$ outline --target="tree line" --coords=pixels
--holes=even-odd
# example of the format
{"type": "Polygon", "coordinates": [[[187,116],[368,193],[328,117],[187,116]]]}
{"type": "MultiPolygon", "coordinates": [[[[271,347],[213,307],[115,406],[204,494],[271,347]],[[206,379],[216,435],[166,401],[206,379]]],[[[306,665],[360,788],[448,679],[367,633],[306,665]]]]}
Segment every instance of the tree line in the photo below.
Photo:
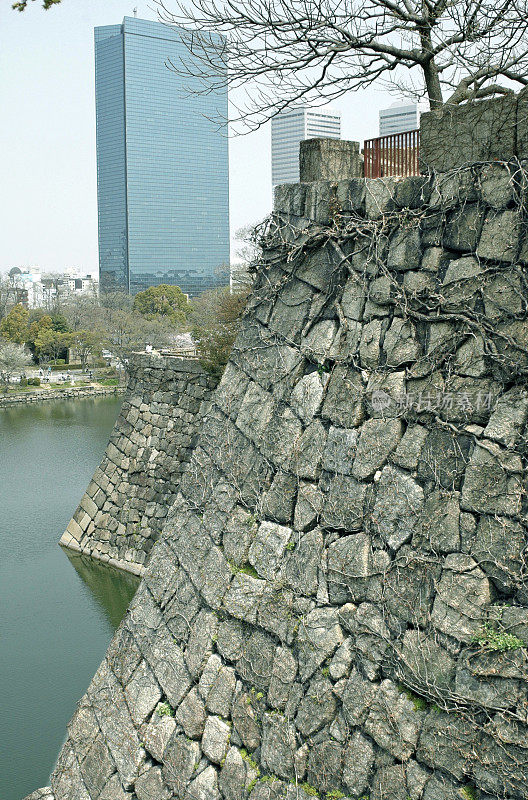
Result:
{"type": "Polygon", "coordinates": [[[85,296],[58,298],[52,309],[27,309],[21,302],[10,306],[2,302],[2,286],[0,283],[0,378],[6,391],[12,377],[30,364],[46,365],[62,360],[67,361],[70,355],[85,371],[89,363],[95,362],[106,349],[123,365],[131,352],[144,349],[147,344],[155,348],[177,348],[178,336],[190,332],[203,365],[212,372],[218,374],[223,370],[238,328],[240,316],[245,306],[247,291],[243,286],[233,291],[227,286],[206,292],[192,303],[178,286],[162,285],[151,287],[133,297],[127,294],[118,292],[102,294],[100,298],[85,296]]]}

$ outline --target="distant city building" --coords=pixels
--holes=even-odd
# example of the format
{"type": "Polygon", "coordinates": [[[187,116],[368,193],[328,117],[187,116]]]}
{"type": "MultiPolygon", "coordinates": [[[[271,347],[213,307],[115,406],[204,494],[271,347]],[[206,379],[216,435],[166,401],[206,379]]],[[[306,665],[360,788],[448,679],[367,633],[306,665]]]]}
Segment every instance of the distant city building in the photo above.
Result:
{"type": "Polygon", "coordinates": [[[188,89],[204,90],[203,81],[191,78],[182,79],[169,68],[169,61],[176,65],[190,57],[182,39],[183,31],[157,22],[125,17],[122,24],[95,28],[95,45],[99,259],[102,291],[119,290],[134,294],[151,286],[166,283],[180,286],[183,292],[193,296],[222,282],[217,269],[229,263],[228,141],[214,120],[227,117],[227,85],[204,94],[189,94],[188,89]]]}
{"type": "Polygon", "coordinates": [[[57,302],[71,296],[88,295],[98,297],[98,281],[90,275],[80,275],[76,269],[71,269],[64,273],[50,275],[42,273],[39,266],[32,267],[12,268],[9,273],[9,281],[13,289],[13,296],[16,302],[20,302],[28,308],[38,308],[51,309],[57,302]]]}
{"type": "Polygon", "coordinates": [[[273,186],[285,183],[299,183],[299,145],[301,141],[313,138],[341,138],[341,121],[340,112],[328,108],[312,109],[302,106],[285,110],[272,119],[272,182],[273,186]]]}
{"type": "Polygon", "coordinates": [[[420,120],[420,114],[423,109],[421,105],[416,103],[404,103],[396,102],[388,108],[379,111],[379,136],[385,136],[393,134],[400,133],[419,128],[420,120]]]}

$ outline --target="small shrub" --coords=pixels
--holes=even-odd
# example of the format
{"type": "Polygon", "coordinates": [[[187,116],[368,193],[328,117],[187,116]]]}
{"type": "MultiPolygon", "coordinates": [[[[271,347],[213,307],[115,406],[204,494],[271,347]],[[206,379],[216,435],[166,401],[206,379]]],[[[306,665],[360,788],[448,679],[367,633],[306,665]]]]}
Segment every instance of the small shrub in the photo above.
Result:
{"type": "Polygon", "coordinates": [[[255,760],[250,756],[245,748],[240,749],[240,754],[242,758],[252,769],[256,771],[257,777],[260,776],[260,770],[255,760]]]}
{"type": "Polygon", "coordinates": [[[173,709],[168,702],[162,702],[157,705],[156,712],[159,717],[168,716],[173,717],[175,713],[173,709]]]}
{"type": "Polygon", "coordinates": [[[229,565],[233,573],[234,574],[243,573],[252,577],[259,579],[260,576],[253,566],[248,563],[238,566],[233,561],[228,561],[229,565]]]}
{"type": "Polygon", "coordinates": [[[35,378],[31,378],[27,379],[27,385],[37,386],[41,386],[41,381],[39,377],[33,377],[35,378]]]}
{"type": "Polygon", "coordinates": [[[319,797],[319,794],[316,788],[308,783],[303,783],[302,786],[303,789],[307,795],[315,797],[319,797]]]}
{"type": "MultiPolygon", "coordinates": [[[[50,365],[52,371],[58,371],[65,372],[65,361],[60,359],[58,361],[50,365]]],[[[66,370],[69,371],[74,370],[78,370],[82,369],[82,365],[79,363],[70,363],[66,365],[66,370]]]]}
{"type": "Polygon", "coordinates": [[[427,709],[429,705],[427,701],[402,685],[399,685],[399,691],[405,694],[409,700],[413,703],[414,709],[415,711],[419,711],[427,709]]]}
{"type": "Polygon", "coordinates": [[[21,378],[20,380],[20,384],[18,384],[22,387],[26,387],[28,384],[28,379],[26,378],[21,378]]]}
{"type": "Polygon", "coordinates": [[[97,382],[102,386],[115,386],[119,384],[119,379],[117,378],[108,378],[100,380],[97,382]]]}
{"type": "Polygon", "coordinates": [[[480,794],[478,790],[475,786],[471,784],[467,784],[466,786],[461,789],[461,793],[465,800],[479,800],[480,794]]]}
{"type": "Polygon", "coordinates": [[[480,645],[484,649],[491,652],[503,652],[518,649],[525,647],[525,642],[513,634],[507,632],[493,627],[492,623],[486,622],[481,628],[472,638],[472,643],[480,645]]]}

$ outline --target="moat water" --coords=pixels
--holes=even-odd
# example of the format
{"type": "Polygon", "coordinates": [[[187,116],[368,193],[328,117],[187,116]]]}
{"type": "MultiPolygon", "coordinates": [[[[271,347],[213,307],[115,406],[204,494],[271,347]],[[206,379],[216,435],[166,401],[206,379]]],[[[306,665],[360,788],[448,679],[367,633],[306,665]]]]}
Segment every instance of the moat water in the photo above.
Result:
{"type": "Polygon", "coordinates": [[[54,401],[0,411],[0,687],[0,800],[22,800],[28,793],[46,784],[66,733],[66,726],[101,659],[137,587],[137,578],[78,556],[68,556],[57,543],[102,456],[122,401],[113,397],[70,401],[54,401]]]}

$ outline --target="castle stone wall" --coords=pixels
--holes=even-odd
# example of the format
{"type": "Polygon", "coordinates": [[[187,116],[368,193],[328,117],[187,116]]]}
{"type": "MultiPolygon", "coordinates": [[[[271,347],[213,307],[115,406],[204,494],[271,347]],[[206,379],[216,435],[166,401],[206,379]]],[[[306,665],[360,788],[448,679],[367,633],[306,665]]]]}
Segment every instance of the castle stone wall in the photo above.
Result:
{"type": "Polygon", "coordinates": [[[158,537],[177,490],[181,476],[188,462],[200,425],[200,416],[217,381],[204,371],[197,360],[134,353],[129,360],[127,391],[103,458],[60,541],[63,546],[81,552],[140,575],[151,549],[158,537]]]}
{"type": "Polygon", "coordinates": [[[528,643],[526,385],[528,369],[528,239],[526,229],[527,174],[516,163],[489,163],[429,178],[357,180],[280,187],[264,240],[263,260],[231,358],[202,423],[202,429],[133,602],[73,718],[48,791],[55,800],[304,800],[314,797],[386,800],[528,799],[527,648],[528,643]]]}

